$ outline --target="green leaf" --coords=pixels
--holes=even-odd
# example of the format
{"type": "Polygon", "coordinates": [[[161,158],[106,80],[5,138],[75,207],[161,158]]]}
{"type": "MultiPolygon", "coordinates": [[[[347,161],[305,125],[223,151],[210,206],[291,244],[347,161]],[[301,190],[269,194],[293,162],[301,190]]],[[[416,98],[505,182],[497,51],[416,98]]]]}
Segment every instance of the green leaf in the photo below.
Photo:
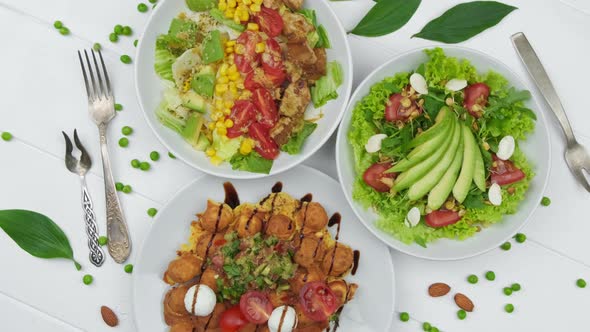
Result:
{"type": "Polygon", "coordinates": [[[282,146],[281,145],[281,150],[286,152],[292,155],[299,153],[307,137],[309,137],[317,127],[316,123],[309,122],[305,122],[302,130],[290,138],[288,142],[282,146]]]}
{"type": "Polygon", "coordinates": [[[0,210],[0,226],[8,236],[12,238],[18,246],[33,256],[40,258],[63,258],[71,260],[75,262],[72,249],[67,237],[58,225],[47,217],[34,211],[22,210],[0,210]]]}
{"type": "Polygon", "coordinates": [[[252,172],[257,173],[269,174],[274,161],[266,159],[262,157],[256,152],[253,152],[245,156],[239,153],[237,153],[231,158],[230,163],[232,165],[232,169],[236,170],[237,169],[244,171],[252,172]]]}
{"type": "Polygon", "coordinates": [[[499,2],[491,1],[474,1],[460,4],[448,10],[439,17],[431,21],[418,33],[412,36],[446,43],[458,43],[469,39],[487,29],[496,25],[507,15],[517,8],[499,2]]]}
{"type": "Polygon", "coordinates": [[[416,11],[422,0],[387,0],[387,1],[378,1],[372,8],[351,32],[353,34],[362,36],[373,37],[382,36],[393,32],[404,26],[410,19],[416,11]]]}
{"type": "Polygon", "coordinates": [[[418,235],[417,234],[414,238],[415,243],[423,247],[423,248],[427,248],[427,244],[426,240],[422,237],[418,235]]]}

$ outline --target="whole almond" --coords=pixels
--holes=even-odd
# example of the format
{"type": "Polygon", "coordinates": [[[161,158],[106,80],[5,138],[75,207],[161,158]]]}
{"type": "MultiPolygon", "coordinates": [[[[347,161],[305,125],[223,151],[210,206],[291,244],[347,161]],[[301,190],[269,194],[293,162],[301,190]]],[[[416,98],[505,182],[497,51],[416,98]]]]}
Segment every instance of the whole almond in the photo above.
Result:
{"type": "Polygon", "coordinates": [[[438,297],[443,296],[449,293],[450,289],[451,289],[450,286],[444,283],[435,283],[431,285],[430,285],[428,289],[428,292],[430,296],[434,297],[438,297]]]}
{"type": "Polygon", "coordinates": [[[468,297],[463,294],[459,293],[457,293],[454,297],[455,303],[462,309],[469,312],[472,312],[474,308],[474,304],[473,303],[468,297]]]}
{"type": "Polygon", "coordinates": [[[117,326],[119,321],[118,322],[118,318],[114,312],[109,307],[103,306],[101,308],[101,314],[104,321],[108,326],[113,327],[117,326]]]}

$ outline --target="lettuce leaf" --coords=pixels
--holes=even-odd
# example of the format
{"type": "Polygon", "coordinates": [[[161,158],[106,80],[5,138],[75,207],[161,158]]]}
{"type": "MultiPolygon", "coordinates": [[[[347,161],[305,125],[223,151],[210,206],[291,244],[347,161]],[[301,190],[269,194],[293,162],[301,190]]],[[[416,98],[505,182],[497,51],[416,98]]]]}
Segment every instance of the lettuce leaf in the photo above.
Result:
{"type": "Polygon", "coordinates": [[[231,158],[230,163],[232,165],[232,169],[245,171],[257,173],[269,174],[273,164],[272,160],[265,159],[255,152],[251,152],[250,154],[246,155],[242,155],[241,153],[237,153],[231,158]]]}
{"type": "Polygon", "coordinates": [[[313,132],[317,127],[317,123],[308,122],[306,121],[301,131],[292,136],[287,143],[281,146],[281,150],[289,154],[294,155],[300,153],[302,147],[305,141],[313,132]]]}
{"type": "Polygon", "coordinates": [[[172,71],[172,65],[176,58],[171,52],[165,49],[156,49],[155,54],[154,70],[159,77],[166,80],[174,81],[172,71]]]}
{"type": "Polygon", "coordinates": [[[343,83],[343,77],[342,68],[338,62],[334,61],[327,64],[327,74],[319,79],[316,83],[311,89],[311,94],[313,103],[316,108],[324,105],[330,100],[338,98],[338,94],[337,90],[339,86],[343,83]]]}

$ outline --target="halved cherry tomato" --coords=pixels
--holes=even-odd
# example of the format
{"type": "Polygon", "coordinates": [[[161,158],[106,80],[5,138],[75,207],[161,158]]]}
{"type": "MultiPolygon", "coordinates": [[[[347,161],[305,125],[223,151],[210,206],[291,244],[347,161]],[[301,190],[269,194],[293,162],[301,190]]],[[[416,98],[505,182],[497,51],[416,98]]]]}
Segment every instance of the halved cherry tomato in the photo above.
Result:
{"type": "Polygon", "coordinates": [[[379,192],[388,192],[391,187],[386,184],[382,181],[383,178],[392,179],[392,180],[396,178],[398,174],[396,173],[383,173],[392,167],[392,162],[386,162],[384,163],[376,163],[371,166],[364,172],[363,177],[364,182],[379,192]]]}
{"type": "Polygon", "coordinates": [[[457,212],[448,210],[436,210],[438,211],[433,211],[425,216],[425,221],[428,226],[435,228],[439,228],[454,224],[460,220],[461,218],[457,212]]]}
{"type": "Polygon", "coordinates": [[[511,184],[520,181],[526,177],[525,173],[517,167],[511,161],[507,160],[505,161],[500,159],[494,154],[492,154],[494,164],[490,170],[491,176],[491,182],[496,183],[501,186],[511,184]]]}
{"type": "Polygon", "coordinates": [[[464,106],[473,117],[478,118],[483,115],[483,107],[485,107],[487,103],[490,92],[489,86],[484,83],[475,83],[465,88],[464,93],[464,106]]]}
{"type": "Polygon", "coordinates": [[[275,126],[279,118],[276,104],[273,98],[268,90],[263,88],[258,88],[252,92],[252,100],[256,107],[259,113],[257,121],[264,126],[269,129],[275,126]]]}
{"type": "Polygon", "coordinates": [[[236,53],[234,56],[234,61],[238,69],[242,73],[249,73],[253,68],[257,67],[259,63],[260,57],[258,53],[256,53],[256,44],[262,41],[262,37],[257,33],[247,30],[242,33],[238,38],[236,42],[236,47],[244,48],[243,49],[240,55],[236,53]]]}
{"type": "Polygon", "coordinates": [[[253,91],[256,89],[260,88],[264,88],[264,85],[255,78],[255,71],[250,71],[252,72],[248,73],[244,81],[244,87],[248,90],[253,91]]]}
{"type": "Polygon", "coordinates": [[[413,101],[411,103],[409,107],[403,107],[401,102],[404,98],[401,93],[397,93],[390,96],[385,109],[385,119],[390,122],[405,121],[411,116],[413,112],[417,111],[421,114],[423,110],[413,101]]]}
{"type": "Polygon", "coordinates": [[[272,82],[274,86],[279,86],[284,82],[286,78],[286,74],[283,62],[280,46],[276,40],[269,38],[266,43],[266,48],[264,53],[262,54],[261,59],[262,67],[264,71],[267,78],[272,82]]]}
{"type": "Polygon", "coordinates": [[[259,25],[261,31],[265,32],[268,36],[272,38],[280,35],[283,29],[284,25],[283,20],[281,16],[278,11],[263,6],[258,14],[254,18],[255,22],[259,25]]]}
{"type": "Polygon", "coordinates": [[[250,125],[254,120],[257,112],[256,107],[252,102],[245,100],[237,100],[233,106],[229,117],[234,123],[232,127],[227,129],[227,137],[234,138],[242,135],[247,132],[250,125]]]}
{"type": "Polygon", "coordinates": [[[240,305],[236,305],[224,311],[221,315],[219,324],[222,332],[236,332],[248,323],[248,322],[240,309],[240,305]]]}
{"type": "Polygon", "coordinates": [[[303,308],[304,314],[310,319],[314,321],[325,321],[340,307],[340,302],[331,289],[323,282],[317,281],[307,283],[303,286],[300,292],[300,302],[303,308]]]}
{"type": "Polygon", "coordinates": [[[266,159],[273,160],[277,158],[279,154],[279,150],[277,145],[274,141],[269,134],[269,130],[263,125],[259,123],[252,123],[249,128],[248,135],[257,142],[255,149],[262,157],[266,159]]]}
{"type": "Polygon", "coordinates": [[[249,291],[242,295],[240,299],[240,308],[242,313],[247,320],[252,323],[257,324],[262,324],[267,322],[273,310],[273,307],[268,298],[264,293],[256,291],[249,291]]]}

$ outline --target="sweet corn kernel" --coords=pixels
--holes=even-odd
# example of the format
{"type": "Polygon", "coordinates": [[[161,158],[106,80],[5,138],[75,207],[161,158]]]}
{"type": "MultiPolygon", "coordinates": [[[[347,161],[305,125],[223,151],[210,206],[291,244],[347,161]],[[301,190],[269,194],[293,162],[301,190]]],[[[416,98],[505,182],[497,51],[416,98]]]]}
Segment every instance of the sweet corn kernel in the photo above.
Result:
{"type": "Polygon", "coordinates": [[[228,7],[233,8],[235,8],[237,5],[237,1],[235,0],[228,0],[227,3],[228,3],[228,7]]]}
{"type": "Polygon", "coordinates": [[[226,100],[228,101],[224,101],[224,106],[229,109],[230,109],[234,106],[234,102],[230,100],[226,100]]]}
{"type": "Polygon", "coordinates": [[[243,9],[245,10],[240,11],[239,16],[240,20],[244,22],[249,20],[250,16],[247,8],[243,9]]]}
{"type": "Polygon", "coordinates": [[[248,23],[247,25],[247,29],[251,31],[259,31],[259,25],[255,23],[248,23]]]}
{"type": "Polygon", "coordinates": [[[236,81],[240,79],[241,77],[239,73],[233,73],[228,76],[228,78],[232,81],[236,81]]]}
{"type": "Polygon", "coordinates": [[[252,4],[252,0],[244,0],[241,2],[245,5],[249,5],[252,4]]]}
{"type": "Polygon", "coordinates": [[[226,49],[225,47],[225,52],[226,54],[230,54],[234,52],[234,48],[232,47],[227,47],[226,49]]]}
{"type": "Polygon", "coordinates": [[[261,11],[261,4],[257,4],[255,3],[251,5],[249,6],[251,7],[249,7],[252,12],[256,13],[261,11]]]}
{"type": "Polygon", "coordinates": [[[220,66],[219,73],[222,75],[226,75],[227,73],[227,69],[228,71],[229,65],[225,63],[220,66]]]}
{"type": "Polygon", "coordinates": [[[239,152],[244,155],[247,155],[252,152],[252,149],[254,145],[254,142],[250,139],[244,139],[241,144],[239,152]]]}
{"type": "Polygon", "coordinates": [[[234,125],[233,121],[230,119],[226,119],[224,123],[225,127],[228,128],[232,128],[234,125]]]}
{"type": "Polygon", "coordinates": [[[262,5],[260,4],[262,4],[264,0],[252,0],[254,4],[262,5]]]}
{"type": "Polygon", "coordinates": [[[263,53],[265,50],[265,43],[263,42],[259,42],[261,43],[257,43],[255,47],[255,52],[258,53],[263,53]]]}
{"type": "Polygon", "coordinates": [[[245,53],[245,46],[240,44],[236,45],[234,49],[235,53],[240,55],[245,53]]]}
{"type": "Polygon", "coordinates": [[[227,108],[223,110],[223,114],[226,115],[230,115],[231,113],[231,109],[227,108]]]}
{"type": "Polygon", "coordinates": [[[223,127],[224,128],[217,128],[216,130],[219,135],[223,136],[227,135],[227,129],[223,127]]]}
{"type": "Polygon", "coordinates": [[[235,64],[232,64],[228,69],[228,74],[236,73],[238,72],[237,67],[235,64]]]}
{"type": "Polygon", "coordinates": [[[216,120],[217,120],[223,117],[223,111],[216,111],[211,115],[214,116],[216,120]]]}
{"type": "Polygon", "coordinates": [[[218,109],[222,109],[224,105],[223,100],[219,99],[216,99],[215,102],[215,108],[218,109]]]}
{"type": "Polygon", "coordinates": [[[208,148],[206,151],[207,156],[212,157],[216,155],[216,150],[213,148],[208,148]]]}
{"type": "Polygon", "coordinates": [[[227,8],[229,9],[225,10],[225,14],[226,18],[233,18],[234,16],[235,10],[231,8],[227,8]]]}
{"type": "Polygon", "coordinates": [[[218,9],[222,11],[225,11],[227,8],[227,3],[223,2],[220,2],[218,5],[218,9]]]}
{"type": "Polygon", "coordinates": [[[237,88],[242,90],[245,89],[244,83],[240,82],[241,83],[237,83],[236,86],[237,88]]]}
{"type": "Polygon", "coordinates": [[[231,41],[227,41],[225,44],[226,47],[232,47],[236,45],[236,41],[234,40],[229,40],[231,41]]]}
{"type": "Polygon", "coordinates": [[[215,122],[210,122],[208,125],[208,129],[211,130],[215,129],[215,122]]]}
{"type": "Polygon", "coordinates": [[[220,120],[216,122],[215,127],[218,128],[225,128],[225,124],[223,119],[218,119],[220,120]]]}
{"type": "Polygon", "coordinates": [[[228,91],[228,84],[217,84],[215,88],[217,93],[222,93],[228,91]]]}
{"type": "Polygon", "coordinates": [[[233,20],[236,24],[240,24],[241,22],[240,18],[238,14],[239,13],[235,13],[233,19],[233,20]]]}
{"type": "Polygon", "coordinates": [[[218,165],[220,165],[223,161],[220,157],[216,156],[214,156],[210,158],[211,163],[217,166],[218,165]]]}
{"type": "Polygon", "coordinates": [[[220,76],[217,80],[218,83],[221,84],[225,84],[229,83],[229,78],[226,76],[220,76]]]}

